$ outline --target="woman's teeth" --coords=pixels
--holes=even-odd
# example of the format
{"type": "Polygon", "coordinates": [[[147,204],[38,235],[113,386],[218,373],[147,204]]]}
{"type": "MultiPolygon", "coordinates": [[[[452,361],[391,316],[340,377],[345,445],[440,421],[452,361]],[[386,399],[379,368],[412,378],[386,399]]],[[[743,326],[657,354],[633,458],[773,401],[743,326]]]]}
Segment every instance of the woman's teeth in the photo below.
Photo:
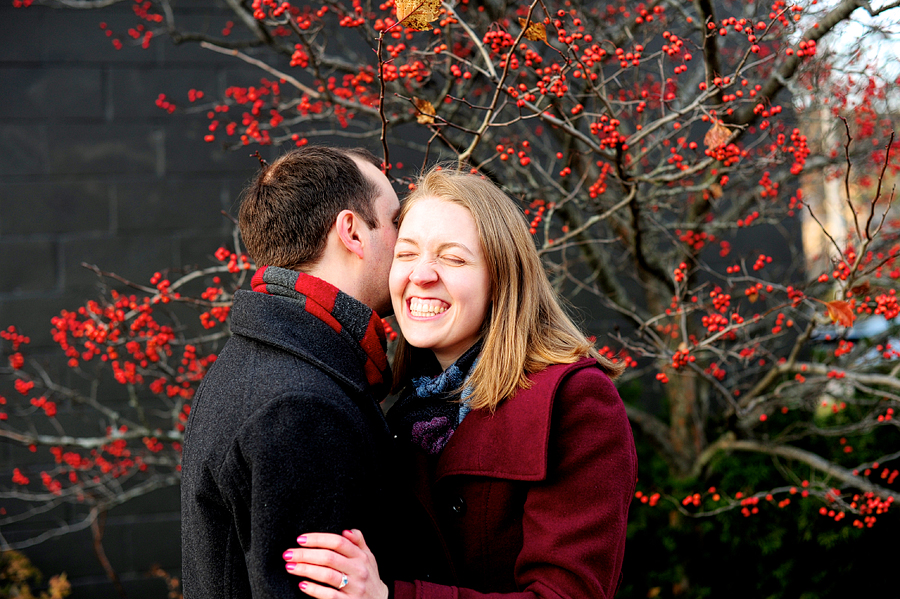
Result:
{"type": "Polygon", "coordinates": [[[444,312],[448,309],[441,301],[428,301],[416,299],[412,299],[410,302],[409,307],[411,315],[417,317],[430,317],[444,312]]]}

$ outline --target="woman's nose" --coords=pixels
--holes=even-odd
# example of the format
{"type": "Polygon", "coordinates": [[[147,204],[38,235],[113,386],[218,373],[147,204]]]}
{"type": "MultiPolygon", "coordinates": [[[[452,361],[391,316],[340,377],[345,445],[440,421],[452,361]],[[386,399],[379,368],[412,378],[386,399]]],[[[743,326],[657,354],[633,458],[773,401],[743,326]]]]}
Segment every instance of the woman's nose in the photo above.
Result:
{"type": "Polygon", "coordinates": [[[409,278],[412,283],[422,286],[435,282],[438,278],[437,273],[432,262],[424,260],[415,265],[415,266],[412,270],[409,278]]]}

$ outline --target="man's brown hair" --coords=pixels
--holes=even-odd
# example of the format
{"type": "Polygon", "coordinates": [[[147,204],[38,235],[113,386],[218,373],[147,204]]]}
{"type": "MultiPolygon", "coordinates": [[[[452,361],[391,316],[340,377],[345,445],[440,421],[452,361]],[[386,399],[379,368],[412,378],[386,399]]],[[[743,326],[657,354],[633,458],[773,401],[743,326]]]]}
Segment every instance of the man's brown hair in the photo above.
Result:
{"type": "Polygon", "coordinates": [[[323,256],[328,233],[338,214],[345,209],[353,210],[371,229],[378,226],[374,204],[378,187],[362,173],[353,158],[380,166],[380,161],[367,150],[360,148],[345,149],[316,146],[306,146],[286,153],[269,165],[263,164],[254,181],[243,191],[239,214],[239,228],[248,253],[258,266],[269,265],[293,269],[312,266],[323,256]]]}

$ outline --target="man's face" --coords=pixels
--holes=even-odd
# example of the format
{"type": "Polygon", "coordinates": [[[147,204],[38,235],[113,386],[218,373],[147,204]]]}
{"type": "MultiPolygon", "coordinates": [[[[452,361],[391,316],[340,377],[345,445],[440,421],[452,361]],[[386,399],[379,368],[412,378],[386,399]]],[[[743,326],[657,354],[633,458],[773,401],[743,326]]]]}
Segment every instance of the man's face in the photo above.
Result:
{"type": "Polygon", "coordinates": [[[374,309],[379,316],[389,316],[392,312],[392,308],[388,283],[394,247],[397,237],[397,220],[400,210],[399,200],[389,181],[379,168],[368,162],[353,158],[364,175],[375,184],[379,192],[374,202],[375,214],[378,225],[373,229],[367,229],[368,237],[367,250],[364,256],[367,268],[362,287],[364,298],[358,298],[374,309]]]}

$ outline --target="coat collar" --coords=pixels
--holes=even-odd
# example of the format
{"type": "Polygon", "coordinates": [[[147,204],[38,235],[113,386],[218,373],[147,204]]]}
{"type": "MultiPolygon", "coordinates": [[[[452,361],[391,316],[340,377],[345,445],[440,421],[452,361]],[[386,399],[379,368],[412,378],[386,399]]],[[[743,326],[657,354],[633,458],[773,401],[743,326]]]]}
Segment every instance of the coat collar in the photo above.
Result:
{"type": "Polygon", "coordinates": [[[593,358],[584,358],[575,363],[552,365],[531,376],[532,385],[529,389],[520,391],[500,404],[494,413],[483,409],[470,412],[459,426],[443,449],[437,465],[436,480],[452,475],[476,475],[514,480],[531,481],[543,480],[547,473],[549,439],[553,402],[559,385],[569,373],[597,364],[593,358]]]}
{"type": "Polygon", "coordinates": [[[348,386],[357,393],[365,393],[369,388],[363,365],[366,360],[361,347],[350,343],[324,322],[307,312],[299,300],[238,289],[235,293],[231,316],[231,332],[277,347],[295,355],[327,373],[338,382],[348,386]]]}

